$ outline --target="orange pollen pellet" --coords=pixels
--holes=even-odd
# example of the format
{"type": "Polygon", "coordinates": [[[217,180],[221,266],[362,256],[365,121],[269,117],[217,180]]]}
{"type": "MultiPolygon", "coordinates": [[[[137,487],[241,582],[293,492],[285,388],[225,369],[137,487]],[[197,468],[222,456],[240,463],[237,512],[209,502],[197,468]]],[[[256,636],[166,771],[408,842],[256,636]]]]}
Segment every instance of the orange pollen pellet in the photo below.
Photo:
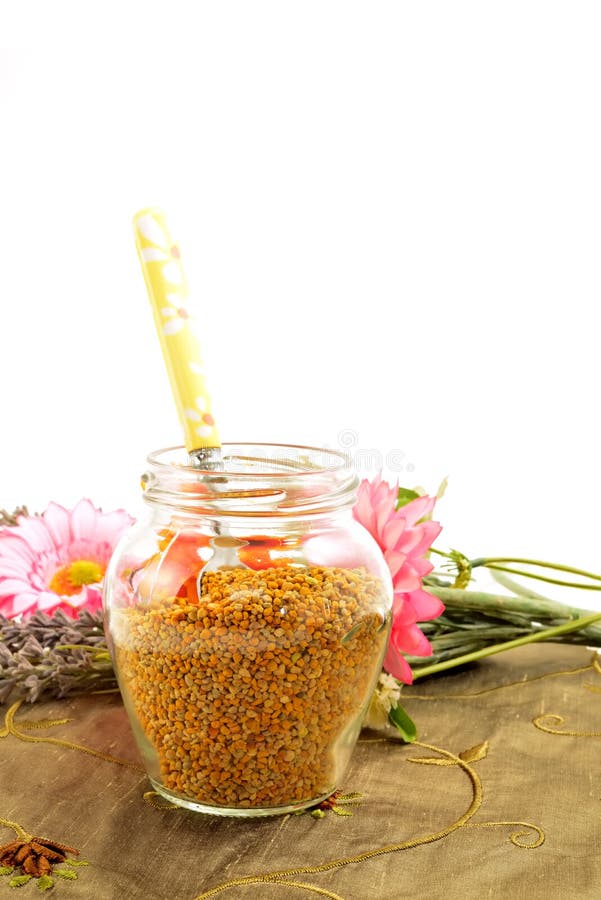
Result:
{"type": "Polygon", "coordinates": [[[114,611],[112,626],[118,663],[129,701],[137,715],[147,758],[149,744],[155,756],[153,780],[178,796],[204,805],[230,809],[274,809],[307,804],[333,792],[346,762],[381,666],[387,635],[388,601],[384,584],[365,570],[285,565],[262,570],[234,568],[206,572],[202,579],[199,605],[183,596],[114,611]]]}

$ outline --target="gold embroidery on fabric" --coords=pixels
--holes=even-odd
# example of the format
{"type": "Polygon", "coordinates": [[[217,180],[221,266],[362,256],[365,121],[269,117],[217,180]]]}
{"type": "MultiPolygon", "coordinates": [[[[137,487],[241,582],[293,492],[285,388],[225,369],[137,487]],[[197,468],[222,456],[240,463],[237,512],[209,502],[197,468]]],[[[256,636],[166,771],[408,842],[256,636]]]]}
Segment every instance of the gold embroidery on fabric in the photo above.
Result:
{"type": "MultiPolygon", "coordinates": [[[[421,748],[438,755],[434,756],[411,757],[406,760],[416,764],[444,767],[456,766],[462,769],[470,781],[472,792],[472,800],[467,809],[456,821],[436,832],[402,842],[368,850],[353,856],[337,858],[318,865],[299,866],[291,869],[244,876],[226,881],[196,896],[193,900],[206,900],[234,887],[262,884],[274,884],[288,889],[293,888],[336,900],[345,900],[339,895],[307,882],[291,880],[300,875],[316,875],[441,840],[463,827],[476,828],[507,827],[525,829],[511,832],[509,839],[514,846],[524,849],[537,849],[545,840],[545,833],[540,827],[531,823],[515,821],[483,822],[471,822],[483,803],[482,781],[472,765],[486,757],[489,749],[488,740],[457,754],[417,740],[411,746],[421,748]]],[[[19,700],[6,711],[0,738],[11,736],[26,742],[47,743],[79,751],[97,758],[144,773],[140,765],[67,740],[30,734],[26,732],[51,728],[68,723],[71,719],[14,720],[23,701],[19,700]]],[[[507,688],[522,686],[551,677],[570,676],[593,670],[601,675],[601,664],[596,653],[589,665],[553,672],[467,694],[433,695],[403,694],[404,698],[420,700],[457,700],[477,698],[507,688]]],[[[561,730],[565,718],[554,714],[544,714],[532,720],[536,728],[550,734],[578,737],[601,737],[601,732],[584,732],[561,730]]],[[[146,791],[143,796],[145,802],[161,811],[181,809],[153,791],[146,791]]],[[[0,824],[14,829],[20,842],[45,840],[31,837],[18,823],[0,817],[0,824]]],[[[361,743],[379,743],[393,739],[383,738],[361,739],[361,743]]],[[[593,684],[584,684],[586,689],[597,691],[601,689],[593,684]]],[[[66,865],[78,865],[77,861],[66,860],[66,865]]],[[[71,877],[59,870],[55,874],[71,877]]],[[[345,795],[350,800],[355,795],[345,795]]]]}
{"type": "MultiPolygon", "coordinates": [[[[485,741],[460,753],[459,758],[467,763],[478,761],[486,757],[489,749],[489,742],[485,741]]],[[[455,766],[457,762],[453,759],[428,758],[424,758],[410,759],[411,762],[436,765],[441,766],[455,766]]]]}
{"type": "Polygon", "coordinates": [[[37,721],[22,719],[19,720],[19,726],[21,730],[41,729],[45,729],[61,725],[67,724],[73,719],[67,718],[58,719],[38,720],[37,721]]]}
{"type": "Polygon", "coordinates": [[[565,721],[565,717],[554,714],[544,714],[532,720],[535,727],[540,730],[547,733],[556,735],[576,737],[601,737],[601,732],[584,732],[568,730],[563,730],[558,728],[554,728],[544,722],[554,722],[560,727],[565,721]]]}
{"type": "MultiPolygon", "coordinates": [[[[207,900],[231,888],[253,884],[275,883],[287,887],[293,886],[315,892],[314,886],[303,883],[294,883],[288,879],[299,875],[318,874],[369,860],[381,856],[438,841],[467,825],[481,806],[483,801],[483,793],[481,780],[470,764],[486,757],[488,749],[488,742],[483,742],[456,755],[444,749],[416,740],[411,746],[420,747],[439,756],[411,757],[407,761],[419,764],[440,766],[453,765],[460,767],[470,779],[472,790],[472,800],[467,810],[454,822],[439,831],[416,838],[374,849],[352,856],[335,859],[319,865],[298,867],[292,869],[231,879],[196,896],[193,900],[207,900]]],[[[482,823],[486,827],[492,827],[496,825],[520,825],[533,830],[537,833],[537,840],[533,843],[523,843],[518,840],[527,832],[517,832],[512,834],[510,839],[516,846],[531,849],[542,844],[545,837],[543,831],[530,823],[512,822],[482,823]]]]}
{"type": "Polygon", "coordinates": [[[338,789],[328,797],[314,806],[295,811],[295,815],[309,814],[316,819],[320,819],[325,817],[327,812],[332,812],[341,817],[352,817],[353,813],[346,807],[351,806],[358,806],[361,802],[362,794],[357,792],[343,793],[338,789]]]}
{"type": "Polygon", "coordinates": [[[322,888],[306,883],[286,880],[286,881],[275,879],[264,882],[266,884],[273,883],[281,886],[285,885],[290,887],[294,887],[306,890],[315,894],[329,898],[332,900],[345,900],[340,895],[326,889],[322,888]]]}
{"type": "Polygon", "coordinates": [[[180,811],[183,809],[167,799],[154,790],[151,790],[144,792],[143,797],[144,802],[156,809],[171,811],[180,811]]]}
{"type": "MultiPolygon", "coordinates": [[[[78,751],[106,761],[130,768],[142,773],[146,772],[139,764],[118,758],[100,751],[62,739],[50,737],[41,737],[23,733],[21,729],[23,725],[20,721],[18,728],[15,720],[15,716],[23,701],[18,699],[5,713],[4,727],[0,732],[0,738],[5,738],[11,735],[25,742],[40,743],[46,743],[78,751]]],[[[43,720],[33,723],[27,720],[24,724],[27,729],[36,728],[40,729],[51,727],[56,724],[61,724],[66,720],[43,720]]]]}
{"type": "Polygon", "coordinates": [[[549,678],[576,675],[588,671],[594,670],[601,674],[601,667],[597,653],[595,653],[590,664],[571,669],[554,671],[530,678],[508,683],[469,693],[427,695],[408,692],[404,690],[402,696],[403,700],[431,701],[436,700],[462,700],[476,698],[509,688],[522,687],[549,678]]]}
{"type": "Polygon", "coordinates": [[[509,841],[516,846],[525,849],[535,849],[541,846],[545,840],[545,833],[540,827],[531,823],[521,822],[497,821],[499,822],[472,822],[466,823],[464,827],[473,827],[471,828],[487,827],[510,826],[510,827],[521,826],[535,832],[536,838],[532,842],[532,837],[528,831],[519,831],[510,833],[509,841]],[[531,841],[519,840],[530,836],[531,841]]]}
{"type": "MultiPolygon", "coordinates": [[[[601,674],[601,664],[600,659],[598,654],[595,654],[592,667],[598,674],[601,674]]],[[[587,683],[583,686],[589,691],[601,693],[601,687],[587,683]]]]}
{"type": "Polygon", "coordinates": [[[27,841],[31,839],[32,835],[25,831],[19,823],[0,817],[0,825],[13,829],[17,835],[18,839],[22,841],[27,841]]]}
{"type": "Polygon", "coordinates": [[[300,888],[327,898],[331,900],[345,900],[340,895],[326,889],[315,886],[307,883],[292,881],[285,881],[277,879],[272,879],[274,880],[263,882],[266,884],[273,883],[271,884],[287,885],[285,886],[300,888]]]}
{"type": "Polygon", "coordinates": [[[55,884],[52,874],[68,880],[76,880],[78,876],[73,872],[72,867],[89,865],[86,861],[69,859],[69,855],[79,855],[79,850],[44,837],[35,836],[27,831],[18,823],[0,816],[0,824],[15,831],[17,839],[0,846],[0,876],[9,876],[9,887],[20,887],[32,879],[36,879],[38,887],[41,891],[50,890],[55,884]],[[62,864],[67,865],[67,869],[56,868],[62,864]]]}

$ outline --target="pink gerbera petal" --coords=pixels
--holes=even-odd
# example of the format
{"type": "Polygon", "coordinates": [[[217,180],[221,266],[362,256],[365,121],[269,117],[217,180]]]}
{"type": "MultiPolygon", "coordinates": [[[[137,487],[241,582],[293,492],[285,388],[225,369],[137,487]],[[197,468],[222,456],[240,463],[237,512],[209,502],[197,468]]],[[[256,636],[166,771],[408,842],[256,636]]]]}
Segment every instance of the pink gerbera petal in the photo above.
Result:
{"type": "Polygon", "coordinates": [[[85,591],[84,604],[86,609],[93,613],[98,612],[102,609],[103,603],[102,591],[100,589],[96,588],[87,587],[85,591]]]}
{"type": "Polygon", "coordinates": [[[442,529],[439,523],[431,522],[427,522],[420,526],[421,533],[419,540],[412,550],[412,555],[415,557],[420,557],[429,550],[433,543],[440,533],[442,529]]]}
{"type": "Polygon", "coordinates": [[[411,591],[407,596],[406,601],[413,608],[416,617],[416,621],[428,621],[438,617],[444,610],[444,606],[440,600],[422,589],[411,591]]]}
{"type": "Polygon", "coordinates": [[[71,533],[74,540],[79,540],[94,541],[96,534],[97,514],[98,512],[90,501],[86,499],[82,499],[76,505],[72,511],[70,517],[70,521],[71,533]]]}
{"type": "Polygon", "coordinates": [[[73,617],[82,608],[98,611],[101,605],[101,580],[115,545],[123,533],[133,521],[123,509],[105,514],[85,498],[70,511],[56,503],[51,503],[42,516],[20,516],[16,527],[0,527],[0,613],[5,616],[30,615],[38,609],[51,612],[60,607],[73,617]]]}
{"type": "Polygon", "coordinates": [[[37,605],[37,601],[38,595],[33,592],[22,592],[18,594],[0,601],[0,612],[7,618],[12,618],[30,611],[34,612],[37,605]]]}
{"type": "Polygon", "coordinates": [[[116,533],[122,533],[131,525],[132,521],[131,516],[124,510],[120,509],[108,513],[104,513],[101,518],[97,519],[96,526],[96,538],[98,542],[106,543],[113,546],[114,542],[114,537],[116,533]]]}
{"type": "Polygon", "coordinates": [[[13,528],[4,528],[0,530],[0,561],[6,559],[15,561],[22,561],[25,565],[29,566],[36,557],[36,551],[19,533],[19,527],[13,528]]]}
{"type": "Polygon", "coordinates": [[[418,559],[412,558],[412,566],[415,572],[422,577],[430,573],[434,568],[434,564],[428,559],[424,558],[418,559]]]}
{"type": "Polygon", "coordinates": [[[20,538],[32,548],[35,548],[36,555],[42,552],[49,553],[54,553],[54,545],[43,518],[38,516],[26,517],[20,516],[19,523],[16,529],[20,538]]]}
{"type": "Polygon", "coordinates": [[[0,570],[2,573],[2,577],[8,578],[9,577],[26,578],[30,569],[31,563],[19,557],[9,557],[0,554],[0,570]]]}
{"type": "Polygon", "coordinates": [[[354,517],[366,527],[369,532],[373,534],[376,529],[376,515],[372,500],[368,486],[369,482],[363,481],[358,490],[357,502],[354,508],[354,517]]]}
{"type": "Polygon", "coordinates": [[[384,550],[384,556],[390,571],[393,581],[402,570],[407,558],[405,554],[392,550],[384,550]]]}
{"type": "Polygon", "coordinates": [[[42,611],[48,612],[60,605],[61,601],[60,595],[50,591],[45,590],[38,593],[37,608],[42,611]]]}
{"type": "Polygon", "coordinates": [[[393,620],[395,627],[408,626],[416,623],[417,619],[416,613],[413,606],[407,600],[407,594],[403,592],[395,592],[393,604],[393,620]]]}
{"type": "Polygon", "coordinates": [[[417,625],[412,626],[412,631],[416,644],[412,651],[412,655],[423,657],[431,656],[433,652],[431,644],[417,625]]]}
{"type": "Polygon", "coordinates": [[[387,522],[382,531],[382,542],[388,547],[396,547],[402,536],[405,530],[407,523],[402,515],[398,515],[393,519],[391,519],[387,522]]]}
{"type": "Polygon", "coordinates": [[[71,540],[70,517],[69,511],[55,502],[51,502],[44,513],[43,518],[47,528],[54,543],[56,550],[60,553],[64,548],[68,546],[71,540]]]}
{"type": "Polygon", "coordinates": [[[412,500],[402,507],[402,511],[409,527],[415,526],[418,522],[431,514],[434,508],[436,498],[424,495],[412,500]]]}
{"type": "Polygon", "coordinates": [[[391,494],[378,504],[378,508],[376,512],[376,525],[378,534],[382,535],[386,526],[395,510],[396,500],[394,494],[391,494]]]}
{"type": "Polygon", "coordinates": [[[27,581],[22,578],[0,578],[0,597],[5,596],[14,596],[14,595],[27,590],[29,586],[27,581]]]}
{"type": "Polygon", "coordinates": [[[406,684],[413,684],[413,672],[401,653],[395,650],[390,644],[384,660],[383,667],[388,673],[392,675],[400,681],[406,684]]]}
{"type": "Polygon", "coordinates": [[[394,589],[393,620],[389,645],[383,667],[394,676],[407,683],[412,681],[411,670],[401,653],[419,656],[431,655],[432,650],[430,644],[416,623],[434,618],[445,609],[440,601],[422,589],[422,578],[434,568],[426,555],[441,529],[439,523],[429,520],[437,498],[420,496],[396,510],[398,488],[385,484],[379,474],[372,482],[364,480],[359,487],[357,503],[353,511],[354,518],[365,527],[380,546],[390,570],[394,589]]]}
{"type": "Polygon", "coordinates": [[[403,652],[415,656],[426,656],[431,655],[432,649],[426,637],[416,624],[395,628],[393,623],[390,642],[399,652],[403,652]]]}
{"type": "Polygon", "coordinates": [[[408,562],[393,578],[393,585],[396,591],[403,591],[407,592],[415,590],[419,588],[421,584],[421,579],[418,574],[414,571],[412,563],[408,562]]]}

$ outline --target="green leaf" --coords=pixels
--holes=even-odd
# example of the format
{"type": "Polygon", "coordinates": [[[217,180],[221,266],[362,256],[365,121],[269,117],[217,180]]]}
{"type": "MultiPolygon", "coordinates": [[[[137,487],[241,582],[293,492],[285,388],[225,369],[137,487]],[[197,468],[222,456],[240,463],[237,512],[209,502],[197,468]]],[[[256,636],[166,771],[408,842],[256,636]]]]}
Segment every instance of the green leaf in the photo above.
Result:
{"type": "Polygon", "coordinates": [[[65,879],[76,880],[78,877],[76,873],[67,869],[61,869],[55,868],[54,871],[55,874],[65,879]]]}
{"type": "Polygon", "coordinates": [[[415,741],[417,737],[417,729],[415,724],[406,711],[398,704],[389,711],[389,720],[397,729],[405,742],[410,743],[415,741]]]}
{"type": "Polygon", "coordinates": [[[48,875],[43,875],[38,879],[37,886],[40,891],[45,891],[53,887],[54,881],[52,877],[48,875]]]}
{"type": "Polygon", "coordinates": [[[64,860],[64,864],[70,866],[76,867],[83,866],[88,866],[89,864],[87,861],[68,858],[64,860]]]}
{"type": "Polygon", "coordinates": [[[353,815],[352,811],[339,806],[332,807],[332,812],[339,816],[351,816],[353,815]]]}
{"type": "Polygon", "coordinates": [[[16,876],[12,878],[9,882],[9,886],[14,887],[19,887],[27,883],[33,877],[30,875],[19,875],[21,876],[16,876]]]}
{"type": "Polygon", "coordinates": [[[420,496],[419,493],[414,490],[402,487],[399,487],[398,492],[396,509],[398,510],[420,496]]]}
{"type": "Polygon", "coordinates": [[[12,873],[14,871],[14,867],[10,866],[6,867],[2,866],[0,866],[0,876],[8,875],[12,873]]]}

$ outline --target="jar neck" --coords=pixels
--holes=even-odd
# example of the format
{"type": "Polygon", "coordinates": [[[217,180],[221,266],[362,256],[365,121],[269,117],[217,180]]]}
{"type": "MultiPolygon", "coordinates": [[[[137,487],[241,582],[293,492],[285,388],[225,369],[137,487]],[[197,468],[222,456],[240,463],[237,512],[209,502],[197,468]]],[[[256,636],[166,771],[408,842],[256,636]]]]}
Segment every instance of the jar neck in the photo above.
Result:
{"type": "Polygon", "coordinates": [[[157,451],[148,457],[148,467],[143,479],[146,503],[186,514],[195,515],[244,518],[275,518],[322,515],[354,506],[359,480],[345,455],[334,450],[288,445],[239,443],[222,445],[220,464],[205,469],[192,463],[184,447],[178,447],[157,451]]]}

